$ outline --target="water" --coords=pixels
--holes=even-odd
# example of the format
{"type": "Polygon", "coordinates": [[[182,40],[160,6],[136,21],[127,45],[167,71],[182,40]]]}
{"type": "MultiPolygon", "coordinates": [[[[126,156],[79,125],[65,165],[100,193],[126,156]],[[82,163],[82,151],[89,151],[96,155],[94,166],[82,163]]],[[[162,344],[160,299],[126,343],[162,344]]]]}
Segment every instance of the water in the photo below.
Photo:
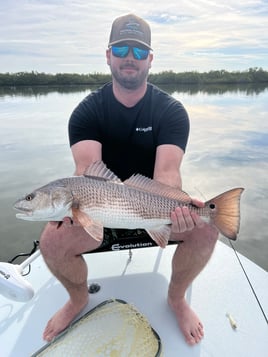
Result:
{"type": "MultiPolygon", "coordinates": [[[[164,88],[175,97],[183,102],[191,118],[191,135],[182,167],[183,189],[194,197],[204,200],[233,187],[245,187],[241,202],[241,227],[238,239],[234,244],[237,250],[268,271],[268,239],[267,235],[268,197],[267,179],[268,167],[268,90],[264,88],[226,88],[208,88],[201,90],[194,88],[164,88]]],[[[13,202],[19,197],[37,187],[57,178],[70,175],[75,171],[68,143],[67,125],[70,114],[79,101],[86,96],[90,89],[69,87],[59,89],[44,87],[45,88],[0,89],[0,210],[0,261],[6,261],[18,253],[31,250],[33,241],[39,238],[44,223],[23,221],[15,218],[15,212],[12,207],[13,202]]],[[[228,239],[222,238],[224,242],[228,243],[228,239]]]]}

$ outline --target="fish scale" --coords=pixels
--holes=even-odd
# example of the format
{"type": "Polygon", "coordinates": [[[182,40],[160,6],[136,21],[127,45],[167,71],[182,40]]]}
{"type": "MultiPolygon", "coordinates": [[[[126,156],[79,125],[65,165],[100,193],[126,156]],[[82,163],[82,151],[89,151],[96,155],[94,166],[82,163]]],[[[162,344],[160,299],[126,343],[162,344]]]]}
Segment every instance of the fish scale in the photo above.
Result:
{"type": "Polygon", "coordinates": [[[92,218],[100,219],[101,216],[106,227],[111,227],[116,217],[120,217],[117,223],[124,222],[117,228],[129,228],[127,227],[139,228],[140,221],[148,227],[154,226],[156,220],[163,220],[163,224],[171,224],[170,212],[179,206],[185,205],[185,203],[145,192],[119,184],[110,184],[106,182],[101,182],[91,178],[82,179],[83,186],[77,186],[77,177],[70,180],[69,184],[75,198],[79,200],[79,205],[80,209],[86,211],[92,218]],[[109,220],[111,223],[106,222],[109,220]]]}

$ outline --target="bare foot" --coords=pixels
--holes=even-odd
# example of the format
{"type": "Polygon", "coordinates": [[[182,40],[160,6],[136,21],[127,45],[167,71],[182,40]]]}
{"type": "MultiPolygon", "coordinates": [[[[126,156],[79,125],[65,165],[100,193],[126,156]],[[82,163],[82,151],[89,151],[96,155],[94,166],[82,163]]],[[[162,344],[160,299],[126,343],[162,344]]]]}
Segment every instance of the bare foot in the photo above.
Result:
{"type": "Polygon", "coordinates": [[[186,341],[189,345],[193,345],[200,342],[204,335],[203,326],[198,317],[190,307],[184,298],[178,303],[177,301],[175,304],[168,298],[168,303],[175,314],[180,328],[184,336],[186,341]]]}
{"type": "Polygon", "coordinates": [[[49,342],[67,327],[69,326],[69,325],[72,321],[81,311],[85,306],[87,302],[83,304],[78,305],[74,305],[70,299],[48,322],[43,334],[43,339],[49,342]]]}

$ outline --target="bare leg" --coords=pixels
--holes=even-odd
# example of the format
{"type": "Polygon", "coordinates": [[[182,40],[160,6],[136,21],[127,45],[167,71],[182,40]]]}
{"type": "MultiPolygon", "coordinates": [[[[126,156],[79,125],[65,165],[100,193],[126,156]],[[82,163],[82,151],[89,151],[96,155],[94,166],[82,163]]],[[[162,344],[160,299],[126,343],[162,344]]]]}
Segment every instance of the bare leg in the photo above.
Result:
{"type": "Polygon", "coordinates": [[[44,331],[43,336],[45,340],[50,341],[63,330],[64,330],[86,305],[88,301],[87,274],[87,266],[81,254],[81,253],[95,249],[101,244],[94,240],[79,226],[71,226],[65,222],[58,230],[55,224],[48,223],[42,234],[40,242],[40,249],[46,263],[53,274],[63,285],[69,293],[70,297],[69,301],[50,319],[44,331]]]}
{"type": "Polygon", "coordinates": [[[199,342],[203,337],[204,333],[202,324],[197,316],[185,300],[185,294],[187,289],[194,279],[206,265],[214,249],[218,236],[217,230],[206,223],[202,228],[195,228],[191,231],[178,235],[184,242],[178,246],[173,257],[172,264],[172,273],[168,296],[168,302],[175,314],[180,328],[188,344],[192,345],[199,342]]]}

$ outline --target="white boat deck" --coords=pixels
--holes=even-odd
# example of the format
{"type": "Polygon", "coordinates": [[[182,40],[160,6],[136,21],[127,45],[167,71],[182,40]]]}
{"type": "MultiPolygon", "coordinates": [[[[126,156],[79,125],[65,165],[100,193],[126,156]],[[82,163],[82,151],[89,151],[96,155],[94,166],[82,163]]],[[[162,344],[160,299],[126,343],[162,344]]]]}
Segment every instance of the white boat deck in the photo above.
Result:
{"type": "MultiPolygon", "coordinates": [[[[184,341],[176,322],[166,302],[171,260],[175,246],[169,246],[163,250],[159,248],[134,249],[132,259],[128,265],[128,251],[101,253],[84,255],[89,266],[89,283],[96,282],[101,285],[100,291],[90,296],[90,302],[84,312],[94,307],[103,301],[112,298],[118,298],[133,304],[147,317],[152,326],[161,337],[165,357],[227,357],[266,357],[268,349],[268,326],[254,295],[239,263],[233,251],[220,241],[210,262],[188,291],[187,298],[193,308],[197,312],[205,327],[205,336],[201,343],[193,347],[188,346],[184,341]],[[237,323],[237,329],[233,330],[225,313],[231,314],[237,323]]],[[[31,272],[26,278],[34,286],[35,292],[33,299],[25,303],[14,302],[0,296],[0,357],[26,357],[40,349],[45,343],[42,339],[42,333],[47,321],[64,303],[67,299],[67,294],[63,288],[51,275],[44,264],[42,258],[38,257],[31,265],[31,272]]],[[[268,312],[268,273],[261,269],[244,257],[239,256],[267,316],[268,312]]]]}

